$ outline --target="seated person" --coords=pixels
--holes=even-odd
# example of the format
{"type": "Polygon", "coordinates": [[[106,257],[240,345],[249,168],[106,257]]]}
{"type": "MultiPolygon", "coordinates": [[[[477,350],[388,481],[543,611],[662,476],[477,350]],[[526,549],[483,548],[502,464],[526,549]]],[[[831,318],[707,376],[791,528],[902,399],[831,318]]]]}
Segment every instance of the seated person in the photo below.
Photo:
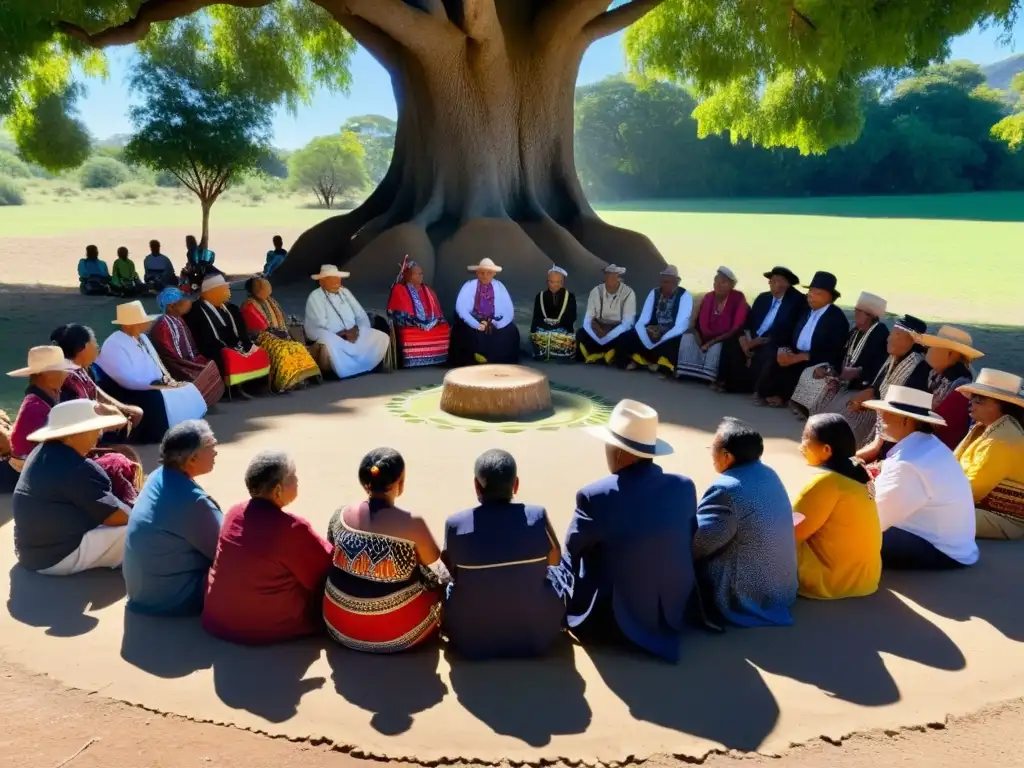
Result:
{"type": "Polygon", "coordinates": [[[693,539],[693,557],[704,606],[719,618],[743,627],[770,626],[787,626],[792,624],[791,608],[796,599],[798,587],[797,562],[793,539],[793,510],[785,488],[774,470],[762,463],[763,439],[754,428],[728,417],[719,426],[711,447],[712,462],[719,475],[702,497],[697,512],[698,528],[693,539]]]}
{"type": "Polygon", "coordinates": [[[620,338],[619,347],[616,358],[627,370],[635,370],[639,366],[646,366],[652,373],[663,369],[674,372],[677,362],[682,335],[689,326],[693,310],[693,296],[681,287],[677,267],[669,266],[660,273],[660,285],[648,294],[636,324],[620,338]]]}
{"type": "Polygon", "coordinates": [[[390,332],[386,322],[379,318],[373,324],[368,315],[349,289],[343,286],[342,281],[351,275],[332,265],[322,265],[319,272],[311,277],[320,284],[308,297],[305,307],[304,328],[307,340],[311,343],[322,343],[327,349],[328,357],[335,374],[341,379],[373,371],[380,367],[387,367],[387,358],[391,347],[390,332]]]}
{"type": "Polygon", "coordinates": [[[395,336],[398,360],[401,367],[408,368],[442,364],[448,360],[450,336],[450,327],[445,319],[436,293],[423,282],[424,278],[422,267],[405,257],[397,279],[391,289],[386,308],[395,336]]]}
{"type": "Polygon", "coordinates": [[[792,271],[781,265],[763,274],[769,283],[769,290],[757,296],[739,333],[723,342],[716,390],[724,392],[752,392],[756,382],[767,365],[776,359],[778,348],[790,343],[793,329],[806,306],[806,298],[797,288],[800,280],[792,271]]]}
{"type": "Polygon", "coordinates": [[[216,405],[225,395],[225,383],[215,362],[199,354],[196,343],[188,326],[183,318],[188,314],[193,305],[192,296],[173,286],[163,289],[156,298],[162,313],[154,322],[147,335],[169,375],[179,381],[192,382],[200,392],[209,408],[216,405]]]}
{"type": "Polygon", "coordinates": [[[729,268],[721,266],[715,274],[712,291],[705,294],[700,305],[696,327],[682,336],[676,369],[677,377],[691,377],[710,381],[714,391],[724,391],[718,382],[721,354],[724,343],[739,334],[746,320],[748,309],[744,294],[734,289],[738,279],[729,268]]]}
{"type": "Polygon", "coordinates": [[[561,551],[544,508],[512,502],[519,489],[516,461],[503,450],[489,450],[477,458],[474,469],[474,486],[480,505],[449,517],[446,523],[445,546],[442,556],[452,577],[444,607],[444,632],[453,648],[468,659],[543,656],[561,636],[567,594],[560,569],[561,551]]]}
{"type": "Polygon", "coordinates": [[[353,650],[377,653],[393,653],[411,648],[435,636],[441,621],[441,597],[439,587],[450,580],[447,569],[440,558],[440,551],[424,519],[394,506],[405,486],[405,464],[401,454],[389,448],[378,448],[365,455],[359,464],[358,478],[367,496],[367,500],[338,509],[330,521],[328,539],[334,546],[333,560],[322,601],[324,618],[329,634],[340,644],[353,650]]]}
{"type": "Polygon", "coordinates": [[[304,344],[293,339],[288,330],[287,319],[281,307],[273,297],[271,283],[265,278],[253,277],[246,282],[245,286],[248,297],[241,306],[240,313],[250,334],[255,335],[257,345],[268,354],[271,364],[271,378],[273,390],[278,393],[290,391],[304,385],[308,379],[321,377],[321,371],[304,344]]]}
{"type": "Polygon", "coordinates": [[[841,414],[826,413],[810,416],[804,429],[800,449],[808,464],[823,470],[802,489],[792,505],[798,521],[795,528],[800,596],[818,599],[835,599],[870,595],[877,591],[882,567],[880,551],[882,536],[877,509],[868,489],[869,476],[863,466],[853,462],[856,446],[853,431],[841,414]]]}
{"type": "Polygon", "coordinates": [[[262,274],[263,277],[268,278],[282,265],[289,252],[283,248],[283,240],[280,235],[275,235],[272,239],[273,249],[267,252],[265,264],[262,274]]]}
{"type": "Polygon", "coordinates": [[[209,276],[222,273],[214,266],[215,258],[215,253],[209,249],[205,237],[201,243],[192,235],[188,235],[185,240],[186,248],[186,265],[181,274],[182,282],[186,284],[193,293],[199,291],[204,279],[209,276]]]}
{"type": "Polygon", "coordinates": [[[837,368],[841,365],[846,341],[849,334],[849,323],[844,312],[834,303],[841,295],[836,289],[837,278],[830,273],[817,271],[808,287],[807,308],[795,328],[788,346],[780,346],[774,361],[767,363],[755,387],[756,403],[782,408],[792,396],[804,368],[825,363],[837,368]]]}
{"type": "Polygon", "coordinates": [[[604,281],[590,291],[582,326],[576,333],[578,357],[586,363],[604,362],[611,365],[616,359],[618,339],[632,329],[636,320],[636,293],[621,280],[626,269],[610,263],[604,270],[604,281]]]}
{"type": "Polygon", "coordinates": [[[88,245],[86,249],[86,256],[78,261],[79,291],[86,295],[109,295],[111,279],[106,263],[99,258],[98,246],[88,245]]]}
{"type": "Polygon", "coordinates": [[[298,498],[298,481],[294,461],[284,451],[262,451],[252,459],[245,472],[245,483],[251,499],[233,507],[224,518],[213,564],[210,568],[201,624],[209,634],[227,641],[247,645],[271,644],[323,633],[320,609],[325,579],[330,567],[330,545],[320,537],[306,520],[284,510],[298,498]]]}
{"type": "Polygon", "coordinates": [[[201,300],[194,302],[184,318],[195,342],[197,353],[217,364],[230,399],[232,388],[245,399],[251,399],[251,395],[242,388],[246,382],[267,380],[271,368],[270,359],[266,352],[252,342],[239,308],[231,302],[231,289],[222,274],[211,274],[202,281],[200,294],[201,300]]]}
{"type": "MultiPolygon", "coordinates": [[[[10,431],[11,454],[0,470],[6,478],[1,484],[12,491],[27,458],[36,446],[31,436],[45,427],[52,409],[60,402],[63,385],[75,365],[64,358],[60,348],[55,346],[43,346],[29,349],[27,367],[9,372],[9,376],[29,379],[29,385],[10,431]]],[[[89,456],[108,476],[114,494],[129,507],[133,504],[142,482],[142,471],[138,456],[131,448],[119,447],[92,450],[89,456]]],[[[111,421],[106,430],[111,432],[122,429],[126,424],[126,420],[117,408],[91,401],[100,411],[102,415],[123,417],[111,421]]]]}
{"type": "Polygon", "coordinates": [[[27,439],[40,445],[29,455],[17,483],[12,500],[15,554],[22,567],[45,575],[64,576],[95,568],[118,568],[122,564],[126,524],[132,507],[114,493],[108,473],[95,461],[87,457],[95,448],[103,430],[124,423],[121,415],[100,415],[96,403],[85,400],[75,400],[54,405],[48,414],[45,426],[28,435],[27,439]]]}
{"type": "Polygon", "coordinates": [[[996,539],[1024,539],[1024,382],[1021,377],[992,369],[982,369],[975,383],[960,385],[958,392],[970,398],[970,416],[974,424],[954,453],[970,482],[975,504],[977,538],[996,539]]]}
{"type": "Polygon", "coordinates": [[[553,265],[547,274],[547,288],[536,295],[531,324],[531,342],[534,360],[573,360],[576,355],[576,331],[577,307],[575,295],[566,289],[564,283],[568,273],[560,267],[553,265]]]}
{"type": "Polygon", "coordinates": [[[175,272],[173,264],[167,256],[161,253],[161,243],[155,239],[149,242],[150,252],[144,259],[144,282],[152,291],[157,292],[167,287],[176,286],[178,282],[178,278],[175,272]]]}
{"type": "Polygon", "coordinates": [[[139,276],[134,262],[130,259],[128,249],[122,246],[117,249],[117,259],[113,262],[111,282],[111,292],[119,296],[134,296],[139,294],[146,288],[139,276]]]}
{"type": "Polygon", "coordinates": [[[160,445],[160,466],[149,476],[138,497],[127,525],[123,569],[129,610],[144,614],[170,616],[198,615],[202,608],[207,582],[207,574],[214,557],[223,516],[217,504],[194,479],[213,470],[216,454],[216,440],[206,421],[195,420],[181,423],[168,430],[160,445]]]}
{"type": "Polygon", "coordinates": [[[970,424],[968,399],[957,390],[974,379],[970,365],[973,361],[985,355],[974,347],[971,335],[964,330],[950,326],[941,326],[935,334],[920,334],[915,339],[926,349],[925,360],[931,368],[928,381],[928,391],[933,394],[932,409],[945,420],[945,425],[935,429],[935,435],[953,451],[966,435],[970,424]]]}
{"type": "Polygon", "coordinates": [[[833,369],[827,362],[806,368],[802,374],[790,402],[790,407],[801,417],[829,411],[829,406],[839,394],[862,391],[874,381],[888,357],[887,345],[889,334],[887,326],[883,322],[888,303],[882,298],[862,291],[854,308],[854,326],[847,339],[841,368],[833,369]]]}
{"type": "Polygon", "coordinates": [[[942,417],[931,410],[932,398],[926,391],[891,385],[884,399],[867,401],[864,406],[880,413],[883,438],[895,444],[882,464],[880,473],[875,481],[875,499],[883,533],[882,546],[882,568],[935,570],[958,568],[975,564],[980,556],[975,540],[975,507],[970,483],[952,452],[934,435],[934,427],[944,425],[942,417]]]}
{"type": "Polygon", "coordinates": [[[672,452],[671,445],[658,438],[658,415],[652,408],[631,399],[618,402],[605,427],[593,428],[590,433],[605,443],[605,455],[610,475],[577,491],[576,508],[565,538],[562,567],[573,577],[574,586],[567,608],[567,625],[583,644],[626,641],[673,663],[680,659],[680,644],[694,582],[693,566],[689,556],[695,522],[696,494],[693,482],[687,477],[664,472],[653,459],[672,452]]]}
{"type": "Polygon", "coordinates": [[[520,338],[519,331],[514,321],[515,309],[507,289],[495,276],[503,269],[488,258],[483,258],[478,265],[467,266],[468,271],[475,272],[477,277],[464,283],[457,297],[451,337],[450,354],[451,365],[456,367],[477,363],[510,364],[518,362],[520,352],[520,338]]]}
{"type": "Polygon", "coordinates": [[[142,408],[146,416],[132,434],[140,442],[159,442],[168,428],[186,420],[201,418],[206,414],[207,404],[194,384],[179,381],[170,376],[145,333],[154,318],[146,313],[140,301],[135,301],[117,306],[117,317],[113,324],[120,326],[103,343],[96,363],[101,384],[119,400],[142,408]]]}

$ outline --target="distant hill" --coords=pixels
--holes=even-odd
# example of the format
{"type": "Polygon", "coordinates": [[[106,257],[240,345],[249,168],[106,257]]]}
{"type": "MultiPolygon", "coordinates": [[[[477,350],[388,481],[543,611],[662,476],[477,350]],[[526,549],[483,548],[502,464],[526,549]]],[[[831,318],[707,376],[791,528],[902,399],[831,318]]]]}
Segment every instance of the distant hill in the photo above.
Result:
{"type": "Polygon", "coordinates": [[[1024,70],[1024,52],[1007,58],[982,68],[990,87],[1001,90],[1007,90],[1014,76],[1024,70]]]}

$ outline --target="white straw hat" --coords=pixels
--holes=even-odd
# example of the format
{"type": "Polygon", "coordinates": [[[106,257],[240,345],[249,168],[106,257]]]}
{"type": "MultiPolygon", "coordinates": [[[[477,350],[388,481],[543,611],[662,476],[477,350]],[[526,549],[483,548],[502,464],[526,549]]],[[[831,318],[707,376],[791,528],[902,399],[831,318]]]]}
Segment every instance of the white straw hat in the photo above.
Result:
{"type": "Polygon", "coordinates": [[[610,274],[616,274],[621,275],[626,273],[626,269],[615,264],[609,264],[604,268],[603,272],[610,274]]]}
{"type": "Polygon", "coordinates": [[[146,311],[141,301],[135,301],[118,305],[116,309],[116,317],[112,324],[123,326],[140,325],[152,322],[157,319],[160,315],[149,315],[146,311]]]}
{"type": "Polygon", "coordinates": [[[883,318],[887,311],[887,301],[881,297],[869,292],[861,292],[855,305],[855,308],[863,311],[877,318],[883,318]]]}
{"type": "Polygon", "coordinates": [[[948,349],[959,353],[970,359],[983,357],[984,353],[973,347],[973,339],[969,333],[959,328],[947,325],[939,328],[936,334],[920,334],[914,337],[916,342],[924,346],[948,349]]]}
{"type": "Polygon", "coordinates": [[[467,266],[467,270],[471,272],[481,271],[479,270],[491,271],[497,273],[501,272],[503,268],[499,266],[490,258],[484,258],[476,265],[467,266]]]}
{"type": "Polygon", "coordinates": [[[932,404],[932,394],[925,391],[902,386],[890,386],[883,400],[869,400],[863,403],[863,407],[872,410],[892,413],[920,421],[940,426],[947,426],[944,418],[931,410],[932,404]]]}
{"type": "Polygon", "coordinates": [[[27,439],[32,442],[41,442],[91,431],[99,431],[127,424],[127,419],[121,415],[101,415],[96,412],[97,405],[95,401],[79,399],[60,403],[53,407],[48,415],[46,426],[28,435],[27,439]]]}
{"type": "Polygon", "coordinates": [[[975,394],[1018,405],[1024,407],[1024,379],[1016,375],[994,369],[985,368],[981,370],[977,378],[974,382],[957,387],[957,391],[966,395],[975,394]]]}
{"type": "Polygon", "coordinates": [[[586,429],[590,435],[639,457],[650,458],[673,453],[673,448],[669,443],[658,438],[658,414],[653,408],[634,400],[624,399],[617,404],[610,415],[607,426],[593,427],[586,429]]]}
{"type": "Polygon", "coordinates": [[[325,264],[320,266],[320,270],[318,273],[311,276],[312,279],[317,280],[334,277],[342,279],[349,278],[351,273],[339,270],[337,266],[329,264],[325,264]]]}
{"type": "Polygon", "coordinates": [[[80,367],[65,358],[61,348],[53,345],[32,347],[28,352],[26,367],[8,372],[8,376],[21,378],[40,373],[55,371],[74,371],[80,367]]]}

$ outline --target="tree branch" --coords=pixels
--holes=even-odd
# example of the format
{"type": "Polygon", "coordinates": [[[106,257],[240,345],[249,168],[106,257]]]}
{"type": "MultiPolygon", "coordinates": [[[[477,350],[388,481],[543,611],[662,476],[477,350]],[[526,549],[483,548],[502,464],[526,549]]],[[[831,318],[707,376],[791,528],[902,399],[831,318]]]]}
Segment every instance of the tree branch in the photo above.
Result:
{"type": "Polygon", "coordinates": [[[500,35],[501,29],[494,0],[463,0],[463,28],[466,35],[479,42],[495,38],[496,33],[500,35]]]}
{"type": "Polygon", "coordinates": [[[584,29],[584,34],[592,41],[611,35],[638,21],[645,15],[663,2],[663,0],[631,0],[617,7],[602,13],[587,23],[584,29]]]}
{"type": "Polygon", "coordinates": [[[315,0],[318,4],[331,12],[340,23],[347,28],[345,17],[355,17],[365,20],[406,48],[419,53],[424,53],[436,48],[439,38],[453,39],[455,34],[462,35],[446,17],[412,7],[401,0],[315,0]]]}
{"type": "Polygon", "coordinates": [[[609,0],[553,0],[540,11],[535,22],[537,31],[546,39],[553,39],[567,35],[576,35],[590,22],[605,11],[610,4],[609,0]]]}

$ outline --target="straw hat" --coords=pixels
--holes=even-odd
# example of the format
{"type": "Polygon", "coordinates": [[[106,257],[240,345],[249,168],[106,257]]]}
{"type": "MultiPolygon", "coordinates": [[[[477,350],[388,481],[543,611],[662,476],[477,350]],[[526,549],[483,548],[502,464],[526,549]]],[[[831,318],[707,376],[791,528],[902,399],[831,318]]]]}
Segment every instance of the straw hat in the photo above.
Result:
{"type": "Polygon", "coordinates": [[[158,318],[158,315],[149,315],[146,311],[141,301],[136,301],[131,302],[118,305],[116,309],[116,317],[112,324],[123,326],[140,325],[152,322],[158,318]]]}
{"type": "Polygon", "coordinates": [[[886,314],[887,308],[887,301],[881,297],[868,292],[861,292],[855,305],[856,309],[863,311],[877,318],[882,318],[886,314]]]}
{"type": "Polygon", "coordinates": [[[883,400],[869,400],[863,403],[863,407],[871,410],[891,413],[939,426],[947,426],[944,418],[931,410],[932,404],[932,396],[929,392],[902,386],[890,386],[883,400]]]}
{"type": "Polygon", "coordinates": [[[679,275],[678,268],[674,265],[669,265],[660,272],[660,276],[673,278],[679,280],[679,275]]]}
{"type": "Polygon", "coordinates": [[[35,374],[53,371],[74,371],[80,367],[65,358],[62,349],[58,346],[50,345],[33,347],[28,351],[26,367],[11,371],[7,375],[11,377],[28,377],[35,374]]]}
{"type": "Polygon", "coordinates": [[[312,279],[317,280],[334,277],[342,279],[349,278],[351,273],[339,270],[335,265],[325,264],[320,266],[320,270],[318,273],[311,276],[312,279]]]}
{"type": "Polygon", "coordinates": [[[99,415],[96,410],[96,402],[89,400],[71,400],[54,406],[49,413],[46,426],[28,435],[27,439],[32,442],[41,442],[91,431],[98,431],[124,425],[128,421],[123,415],[99,415]]]}
{"type": "Polygon", "coordinates": [[[492,259],[483,257],[477,265],[473,265],[467,266],[467,271],[474,272],[482,270],[498,273],[502,271],[502,267],[496,265],[492,259]]]}
{"type": "Polygon", "coordinates": [[[973,339],[968,332],[952,326],[941,326],[936,334],[918,334],[914,340],[927,347],[933,347],[947,349],[957,352],[970,359],[983,357],[984,353],[972,347],[973,339]]]}
{"type": "Polygon", "coordinates": [[[717,270],[716,269],[716,274],[720,274],[730,280],[734,285],[738,283],[738,279],[734,272],[729,268],[725,266],[719,266],[717,270]]]}
{"type": "Polygon", "coordinates": [[[652,458],[673,453],[673,447],[665,441],[658,438],[658,414],[653,408],[634,400],[625,399],[619,402],[612,411],[607,426],[587,428],[588,434],[634,455],[644,458],[652,458]]]}
{"type": "Polygon", "coordinates": [[[1024,407],[1024,379],[1013,374],[993,369],[986,368],[981,370],[977,378],[974,382],[957,387],[957,391],[964,395],[975,394],[1024,407]]]}

